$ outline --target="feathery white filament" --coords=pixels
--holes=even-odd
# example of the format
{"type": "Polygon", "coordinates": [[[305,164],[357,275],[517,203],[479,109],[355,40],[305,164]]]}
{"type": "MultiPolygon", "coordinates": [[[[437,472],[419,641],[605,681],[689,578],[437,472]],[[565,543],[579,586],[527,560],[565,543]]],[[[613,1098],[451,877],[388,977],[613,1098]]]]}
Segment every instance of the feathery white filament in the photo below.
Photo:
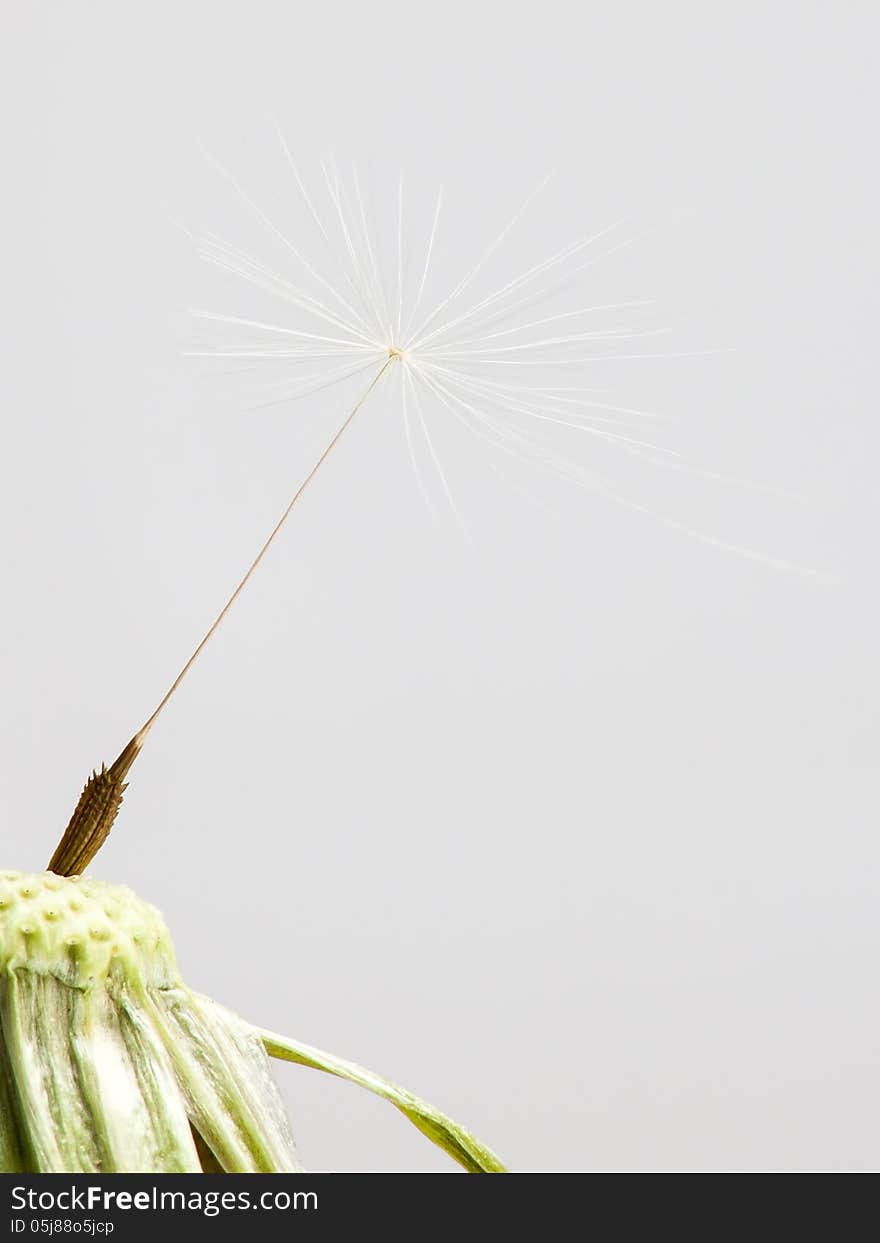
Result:
{"type": "MultiPolygon", "coordinates": [[[[595,245],[625,223],[622,219],[570,242],[469,301],[466,296],[550,179],[544,177],[474,262],[426,314],[423,309],[432,281],[443,194],[438,192],[418,249],[424,257],[408,279],[407,237],[422,232],[404,221],[404,181],[398,178],[390,232],[394,259],[383,274],[380,239],[371,222],[356,172],[347,189],[331,159],[321,165],[328,211],[308,189],[279,126],[278,137],[301,201],[340,277],[312,262],[218,161],[211,161],[275,241],[295,260],[300,274],[296,284],[251,255],[213,235],[195,239],[199,255],[298,312],[305,322],[284,322],[217,311],[194,310],[195,317],[240,337],[189,351],[196,356],[305,369],[295,381],[275,379],[265,404],[291,400],[392,364],[400,369],[402,423],[408,452],[420,491],[431,509],[431,491],[418,459],[425,450],[447,506],[466,535],[467,528],[440,460],[430,426],[431,413],[443,414],[494,448],[710,543],[778,566],[783,563],[715,539],[619,494],[609,483],[548,447],[547,436],[553,427],[578,431],[619,450],[680,470],[691,470],[674,450],[630,433],[657,413],[604,398],[605,390],[586,384],[557,382],[564,376],[584,374],[597,363],[705,356],[721,350],[629,351],[626,343],[666,333],[668,329],[619,320],[652,307],[650,299],[591,300],[536,316],[533,310],[568,292],[580,275],[645,235],[629,235],[598,252],[595,245]],[[597,315],[613,316],[608,325],[596,324],[597,315]]],[[[407,220],[412,219],[412,183],[407,191],[407,220]]],[[[724,479],[714,472],[695,469],[695,474],[724,479]]]]}

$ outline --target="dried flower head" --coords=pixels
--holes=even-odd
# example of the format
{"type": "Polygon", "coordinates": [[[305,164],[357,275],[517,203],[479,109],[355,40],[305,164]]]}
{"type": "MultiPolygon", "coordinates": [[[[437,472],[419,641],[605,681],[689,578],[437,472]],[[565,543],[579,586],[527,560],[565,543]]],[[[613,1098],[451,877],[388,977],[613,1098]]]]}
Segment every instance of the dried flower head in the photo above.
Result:
{"type": "Polygon", "coordinates": [[[256,1034],[231,1013],[189,991],[178,974],[171,937],[159,913],[126,888],[83,877],[65,879],[50,872],[35,874],[0,871],[0,1089],[3,1095],[0,1123],[0,1169],[75,1172],[200,1172],[203,1162],[233,1173],[301,1170],[281,1100],[269,1073],[268,1058],[256,1034]]]}
{"type": "Polygon", "coordinates": [[[0,873],[0,1172],[298,1172],[302,1170],[281,1099],[270,1072],[267,1052],[347,1078],[390,1100],[420,1129],[471,1171],[501,1171],[498,1159],[463,1130],[419,1099],[354,1065],[255,1028],[220,1005],[190,990],[179,976],[170,934],[159,912],[126,888],[88,878],[4,871],[0,873]]]}

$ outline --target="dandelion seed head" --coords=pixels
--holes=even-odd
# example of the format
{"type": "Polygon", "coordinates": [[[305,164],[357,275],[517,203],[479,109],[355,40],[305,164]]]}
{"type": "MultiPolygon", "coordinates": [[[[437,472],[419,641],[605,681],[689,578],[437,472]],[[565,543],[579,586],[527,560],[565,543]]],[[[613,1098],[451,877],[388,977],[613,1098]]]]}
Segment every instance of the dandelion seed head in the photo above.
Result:
{"type": "MultiPolygon", "coordinates": [[[[421,218],[402,175],[384,221],[371,218],[357,173],[343,179],[332,160],[322,163],[323,185],[308,187],[282,134],[278,138],[290,169],[292,198],[299,201],[300,224],[295,227],[262,206],[251,192],[215,159],[210,160],[257,223],[264,238],[285,255],[282,267],[210,233],[194,239],[199,257],[265,295],[277,305],[276,314],[258,318],[211,310],[194,311],[198,320],[228,338],[188,352],[266,372],[263,404],[287,403],[392,365],[400,377],[398,398],[412,465],[427,498],[438,489],[452,500],[433,438],[440,419],[498,453],[546,466],[546,434],[554,425],[586,432],[606,444],[628,442],[618,431],[627,423],[647,417],[649,413],[592,401],[592,385],[563,394],[541,383],[540,376],[561,367],[568,377],[594,362],[595,342],[619,344],[641,334],[636,325],[625,325],[626,313],[644,310],[648,300],[590,301],[575,307],[558,301],[587,269],[602,259],[602,248],[623,222],[592,231],[504,278],[492,276],[495,256],[502,253],[550,179],[542,178],[461,273],[448,281],[437,260],[437,243],[443,227],[442,188],[421,218]],[[601,317],[611,315],[615,323],[601,327],[601,317]]],[[[618,238],[613,251],[635,239],[618,238]]]]}
{"type": "MultiPolygon", "coordinates": [[[[625,218],[591,229],[526,264],[510,262],[507,277],[498,274],[497,259],[511,252],[523,218],[533,210],[550,179],[542,177],[460,274],[447,277],[448,261],[437,263],[444,216],[444,191],[425,204],[399,178],[385,214],[372,218],[356,171],[344,179],[331,159],[323,163],[318,186],[308,186],[281,132],[280,149],[291,173],[291,202],[298,202],[300,225],[293,227],[274,211],[271,215],[230,172],[211,160],[284,260],[273,265],[212,233],[194,239],[199,257],[267,297],[276,311],[260,318],[214,310],[195,310],[195,318],[221,336],[187,352],[265,375],[257,406],[289,404],[349,381],[372,385],[387,374],[399,377],[394,387],[413,475],[431,512],[445,509],[467,530],[444,459],[450,432],[479,449],[498,478],[510,461],[596,495],[712,545],[762,560],[772,559],[705,534],[685,521],[657,511],[619,486],[613,472],[621,462],[692,470],[675,447],[661,440],[662,414],[617,396],[606,376],[619,365],[715,353],[720,351],[661,348],[668,327],[655,322],[653,300],[643,296],[602,297],[594,280],[598,268],[643,237],[625,218]]],[[[695,470],[693,474],[724,479],[721,473],[695,470]]]]}

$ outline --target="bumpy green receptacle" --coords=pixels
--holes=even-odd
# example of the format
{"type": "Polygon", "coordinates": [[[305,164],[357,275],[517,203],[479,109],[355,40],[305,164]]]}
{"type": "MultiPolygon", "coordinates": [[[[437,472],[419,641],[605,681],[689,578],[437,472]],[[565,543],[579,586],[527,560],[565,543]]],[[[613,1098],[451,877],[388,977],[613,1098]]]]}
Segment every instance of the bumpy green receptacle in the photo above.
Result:
{"type": "Polygon", "coordinates": [[[177,971],[171,938],[159,913],[126,888],[87,878],[0,871],[0,1172],[178,1172],[217,1168],[231,1172],[298,1171],[301,1167],[262,1043],[252,1028],[225,1009],[187,990],[177,971]]]}

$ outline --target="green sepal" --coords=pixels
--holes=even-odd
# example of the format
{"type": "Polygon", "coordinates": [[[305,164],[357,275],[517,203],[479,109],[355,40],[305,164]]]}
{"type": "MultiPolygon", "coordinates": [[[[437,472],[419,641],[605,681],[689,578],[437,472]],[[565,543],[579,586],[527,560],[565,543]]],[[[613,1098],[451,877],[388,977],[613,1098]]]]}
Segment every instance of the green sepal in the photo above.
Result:
{"type": "Polygon", "coordinates": [[[193,1125],[225,1173],[302,1172],[301,1166],[279,1092],[271,1077],[268,1059],[258,1036],[245,1022],[216,1002],[182,988],[155,990],[152,994],[160,1027],[193,1125]]]}

